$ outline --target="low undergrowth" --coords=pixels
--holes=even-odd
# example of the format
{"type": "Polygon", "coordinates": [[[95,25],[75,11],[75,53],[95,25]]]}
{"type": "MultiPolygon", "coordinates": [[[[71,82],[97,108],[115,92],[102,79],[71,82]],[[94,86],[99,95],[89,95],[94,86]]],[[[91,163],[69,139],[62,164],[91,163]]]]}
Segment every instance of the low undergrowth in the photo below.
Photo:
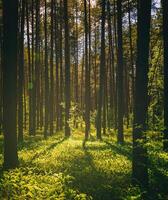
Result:
{"type": "MultiPolygon", "coordinates": [[[[75,132],[69,139],[64,139],[61,133],[60,133],[45,140],[39,135],[33,138],[26,138],[25,142],[19,145],[19,151],[20,167],[14,170],[1,173],[0,190],[0,199],[22,200],[29,199],[39,199],[80,200],[88,200],[92,199],[97,200],[118,200],[127,199],[125,200],[141,199],[140,189],[131,185],[131,171],[132,149],[131,140],[129,136],[128,136],[124,145],[116,144],[115,137],[109,136],[104,137],[103,141],[96,141],[94,134],[89,141],[83,143],[83,133],[75,132]]],[[[161,147],[161,143],[154,144],[154,141],[150,141],[149,146],[149,163],[150,185],[150,198],[164,200],[168,199],[168,194],[167,190],[168,186],[168,172],[167,168],[168,164],[168,158],[167,154],[162,152],[161,147]]],[[[0,158],[2,165],[2,154],[0,158]]]]}

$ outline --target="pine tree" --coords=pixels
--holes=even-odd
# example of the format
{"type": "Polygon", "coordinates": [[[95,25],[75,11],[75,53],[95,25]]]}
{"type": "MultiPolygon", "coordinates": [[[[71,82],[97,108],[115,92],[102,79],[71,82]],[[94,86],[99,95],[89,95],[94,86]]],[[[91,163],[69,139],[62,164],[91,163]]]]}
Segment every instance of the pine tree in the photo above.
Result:
{"type": "Polygon", "coordinates": [[[3,56],[3,118],[4,140],[4,163],[3,165],[5,169],[9,169],[14,168],[18,166],[17,141],[16,124],[16,104],[17,82],[17,50],[18,44],[17,40],[18,22],[18,1],[16,0],[3,0],[3,32],[4,37],[3,56]]]}
{"type": "Polygon", "coordinates": [[[148,178],[147,155],[147,150],[145,146],[146,141],[147,119],[148,97],[148,71],[149,63],[148,65],[149,53],[149,48],[150,30],[151,8],[151,1],[139,0],[138,3],[138,11],[137,44],[137,59],[136,68],[135,91],[134,111],[133,138],[133,161],[132,165],[133,169],[133,181],[138,184],[144,189],[148,187],[148,178]]]}

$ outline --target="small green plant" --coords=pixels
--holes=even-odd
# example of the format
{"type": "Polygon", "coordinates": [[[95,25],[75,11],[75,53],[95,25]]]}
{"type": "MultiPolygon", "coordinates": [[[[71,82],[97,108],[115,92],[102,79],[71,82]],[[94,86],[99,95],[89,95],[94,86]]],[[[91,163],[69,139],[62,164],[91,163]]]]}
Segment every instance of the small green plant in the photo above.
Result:
{"type": "Polygon", "coordinates": [[[57,174],[42,174],[38,172],[38,169],[28,167],[30,168],[20,168],[12,171],[6,172],[4,174],[2,179],[0,183],[0,197],[3,199],[20,200],[25,199],[41,199],[39,200],[45,199],[43,200],[50,199],[57,199],[61,200],[65,199],[70,200],[70,199],[79,200],[88,200],[92,198],[75,190],[70,187],[71,182],[74,178],[70,176],[66,176],[61,173],[57,174]]]}

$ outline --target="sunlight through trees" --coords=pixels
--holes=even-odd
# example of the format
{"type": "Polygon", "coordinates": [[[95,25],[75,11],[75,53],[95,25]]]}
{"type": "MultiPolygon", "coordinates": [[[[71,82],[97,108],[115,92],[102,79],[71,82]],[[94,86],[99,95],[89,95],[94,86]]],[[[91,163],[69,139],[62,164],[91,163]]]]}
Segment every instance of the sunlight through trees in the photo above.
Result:
{"type": "Polygon", "coordinates": [[[0,199],[83,199],[108,200],[137,199],[166,200],[168,196],[168,154],[168,78],[168,5],[167,0],[87,0],[80,1],[69,0],[0,0],[0,173],[0,199]]]}

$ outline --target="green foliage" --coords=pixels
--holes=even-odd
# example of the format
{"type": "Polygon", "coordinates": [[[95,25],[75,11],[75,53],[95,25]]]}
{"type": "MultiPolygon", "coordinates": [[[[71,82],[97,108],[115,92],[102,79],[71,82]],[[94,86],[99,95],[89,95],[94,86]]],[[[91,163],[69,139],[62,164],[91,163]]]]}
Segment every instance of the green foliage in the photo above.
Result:
{"type": "Polygon", "coordinates": [[[163,88],[164,84],[163,79],[163,50],[162,31],[161,27],[162,21],[162,16],[160,12],[158,12],[155,17],[155,18],[152,19],[151,34],[151,39],[150,44],[151,48],[150,53],[150,64],[148,76],[149,78],[148,90],[149,89],[148,93],[149,97],[148,116],[148,125],[151,130],[163,130],[163,88]]]}
{"type": "Polygon", "coordinates": [[[76,127],[80,126],[78,127],[83,127],[84,125],[83,113],[79,108],[79,107],[76,103],[72,102],[71,101],[70,116],[69,125],[72,131],[73,131],[77,128],[76,127]]]}
{"type": "MultiPolygon", "coordinates": [[[[27,138],[24,143],[19,145],[20,168],[10,171],[4,172],[1,178],[0,185],[0,199],[20,199],[33,199],[86,200],[94,199],[99,200],[142,200],[140,188],[131,185],[132,158],[131,129],[125,131],[126,139],[125,145],[120,145],[116,143],[116,137],[106,136],[103,141],[97,141],[94,132],[92,132],[92,137],[85,143],[83,142],[84,134],[76,129],[70,138],[64,139],[61,133],[46,140],[44,140],[39,135],[33,138],[27,138]]],[[[167,169],[168,163],[168,158],[167,154],[163,152],[159,133],[158,135],[159,141],[157,138],[157,133],[147,132],[148,138],[147,146],[149,154],[150,193],[152,200],[155,199],[165,200],[167,195],[166,189],[168,181],[168,173],[167,169]]],[[[2,163],[2,157],[0,157],[1,161],[2,163]]]]}
{"type": "MultiPolygon", "coordinates": [[[[156,140],[150,138],[150,141],[148,138],[149,160],[149,170],[150,180],[151,190],[153,194],[155,199],[162,200],[166,200],[168,196],[168,192],[167,194],[168,188],[168,167],[167,169],[168,163],[168,154],[161,149],[163,149],[161,141],[162,141],[160,136],[159,139],[159,140],[154,139],[156,140]]],[[[159,136],[158,135],[157,133],[150,133],[152,134],[152,137],[154,137],[153,135],[155,134],[155,138],[159,136]]]]}
{"type": "MultiPolygon", "coordinates": [[[[54,151],[53,152],[55,146],[64,141],[58,136],[47,141],[41,140],[38,135],[38,142],[35,137],[33,142],[31,138],[31,144],[28,139],[25,143],[25,145],[19,153],[21,160],[21,164],[20,168],[10,171],[4,172],[0,182],[0,199],[13,199],[11,200],[20,199],[43,199],[76,200],[90,200],[91,197],[77,190],[72,187],[72,182],[74,181],[74,177],[60,172],[57,173],[58,170],[53,168],[56,166],[53,166],[56,161],[52,156],[54,156],[53,153],[57,156],[59,155],[54,151]],[[45,161],[45,165],[41,164],[45,161]],[[50,152],[52,155],[50,157],[50,152]]],[[[59,161],[58,165],[62,164],[59,161]]]]}
{"type": "Polygon", "coordinates": [[[31,90],[33,89],[33,84],[34,83],[30,82],[28,84],[28,89],[31,90]]]}
{"type": "Polygon", "coordinates": [[[34,199],[38,196],[39,199],[52,199],[56,198],[63,199],[62,197],[69,195],[69,191],[65,188],[64,184],[70,179],[67,178],[62,176],[62,174],[45,175],[36,174],[35,169],[27,168],[21,168],[13,171],[7,172],[4,173],[3,178],[1,184],[1,190],[0,190],[2,198],[17,199],[18,197],[21,199],[30,199],[28,198],[34,199]]]}
{"type": "Polygon", "coordinates": [[[84,194],[78,192],[70,188],[70,184],[73,179],[74,178],[70,176],[66,176],[60,173],[58,174],[45,174],[39,173],[37,168],[33,168],[29,167],[25,168],[24,166],[24,168],[20,168],[12,171],[6,172],[4,174],[0,184],[0,197],[4,199],[13,199],[11,200],[18,199],[54,199],[65,200],[63,199],[72,200],[70,199],[78,200],[82,200],[91,199],[91,198],[84,194]]]}
{"type": "MultiPolygon", "coordinates": [[[[78,127],[82,128],[80,129],[83,130],[84,124],[84,120],[83,115],[84,115],[83,111],[79,109],[79,105],[74,102],[71,102],[70,113],[70,118],[68,122],[71,129],[73,131],[78,127]]],[[[62,101],[61,105],[65,112],[65,103],[63,102],[62,101]]]]}

